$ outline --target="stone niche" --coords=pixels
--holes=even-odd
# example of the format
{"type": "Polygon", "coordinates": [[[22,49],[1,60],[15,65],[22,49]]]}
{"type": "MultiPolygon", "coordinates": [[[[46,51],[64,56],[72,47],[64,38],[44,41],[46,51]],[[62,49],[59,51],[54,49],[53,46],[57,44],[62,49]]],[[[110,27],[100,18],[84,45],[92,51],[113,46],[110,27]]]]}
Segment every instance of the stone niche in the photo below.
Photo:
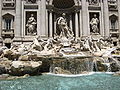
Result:
{"type": "Polygon", "coordinates": [[[90,22],[89,20],[90,26],[90,33],[93,34],[99,34],[100,32],[100,20],[99,15],[100,17],[99,12],[90,12],[89,14],[89,18],[90,22]]]}
{"type": "Polygon", "coordinates": [[[34,11],[30,12],[32,11],[26,11],[26,17],[25,22],[26,20],[25,27],[25,35],[33,36],[37,35],[37,12],[36,11],[32,12],[34,11]]]}

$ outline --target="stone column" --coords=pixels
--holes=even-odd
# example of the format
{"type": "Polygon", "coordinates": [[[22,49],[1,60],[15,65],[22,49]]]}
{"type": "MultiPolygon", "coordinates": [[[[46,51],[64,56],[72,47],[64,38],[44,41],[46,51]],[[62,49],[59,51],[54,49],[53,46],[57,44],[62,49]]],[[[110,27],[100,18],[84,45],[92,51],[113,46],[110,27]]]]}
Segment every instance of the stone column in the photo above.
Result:
{"type": "Polygon", "coordinates": [[[54,12],[54,33],[56,33],[56,16],[54,12]]]}
{"type": "Polygon", "coordinates": [[[100,12],[101,16],[101,24],[100,27],[101,25],[100,29],[101,27],[100,33],[103,37],[104,35],[104,11],[103,2],[101,0],[101,14],[100,12]]]}
{"type": "Polygon", "coordinates": [[[21,35],[21,28],[22,30],[21,25],[22,20],[21,22],[21,17],[22,11],[21,13],[21,8],[22,4],[21,6],[21,0],[16,0],[16,6],[19,6],[16,8],[16,12],[15,23],[15,32],[14,30],[15,34],[15,37],[20,37],[21,35]]]}
{"type": "Polygon", "coordinates": [[[41,30],[43,30],[39,27],[41,27],[41,21],[40,23],[41,19],[41,4],[40,6],[41,2],[42,1],[38,0],[38,6],[37,19],[37,35],[40,36],[41,36],[41,30]]]}
{"type": "MultiPolygon", "coordinates": [[[[119,32],[119,42],[120,40],[120,0],[118,0],[118,12],[119,16],[118,18],[118,22],[119,26],[118,24],[119,32]]],[[[120,41],[119,44],[120,46],[120,41]]]]}
{"type": "Polygon", "coordinates": [[[13,29],[13,19],[11,19],[11,29],[13,29]]]}
{"type": "Polygon", "coordinates": [[[46,17],[45,19],[46,13],[46,0],[41,0],[41,32],[40,30],[41,36],[44,36],[45,38],[46,34],[46,17]]]}
{"type": "Polygon", "coordinates": [[[25,16],[27,15],[25,15],[24,6],[25,1],[22,1],[22,5],[21,9],[22,7],[21,12],[22,12],[21,17],[22,21],[21,19],[22,24],[21,27],[22,25],[21,36],[20,34],[21,37],[25,36],[25,32],[26,28],[25,30],[26,24],[25,22],[26,18],[25,16]]]}
{"type": "Polygon", "coordinates": [[[1,29],[4,29],[5,27],[4,28],[5,24],[4,26],[5,20],[3,19],[2,21],[2,25],[1,29]]]}
{"type": "Polygon", "coordinates": [[[52,22],[52,12],[50,10],[49,17],[49,28],[50,32],[49,30],[50,36],[51,38],[52,36],[53,31],[52,22]]]}
{"type": "Polygon", "coordinates": [[[48,38],[48,22],[49,24],[48,20],[49,22],[48,17],[48,10],[46,8],[46,34],[48,38]]]}
{"type": "Polygon", "coordinates": [[[108,4],[108,0],[103,0],[103,4],[104,14],[104,24],[108,24],[104,26],[104,34],[105,36],[109,36],[110,32],[109,34],[109,17],[108,4]]]}
{"type": "Polygon", "coordinates": [[[82,15],[80,10],[79,16],[80,28],[80,36],[82,36],[82,15]]]}
{"type": "Polygon", "coordinates": [[[73,30],[72,25],[72,15],[70,15],[70,29],[73,30]]]}
{"type": "Polygon", "coordinates": [[[3,28],[6,29],[6,22],[4,18],[4,22],[3,20],[4,24],[3,28]]]}
{"type": "Polygon", "coordinates": [[[2,26],[2,0],[0,0],[0,38],[1,38],[2,26]]]}
{"type": "Polygon", "coordinates": [[[75,29],[76,37],[79,37],[79,33],[78,22],[78,14],[79,13],[75,12],[75,29]]]}
{"type": "Polygon", "coordinates": [[[88,17],[89,19],[88,10],[88,6],[86,0],[81,0],[82,2],[82,25],[83,23],[82,28],[82,33],[83,31],[82,35],[84,36],[88,36],[88,33],[91,31],[87,30],[90,28],[88,27],[89,25],[88,17]]]}

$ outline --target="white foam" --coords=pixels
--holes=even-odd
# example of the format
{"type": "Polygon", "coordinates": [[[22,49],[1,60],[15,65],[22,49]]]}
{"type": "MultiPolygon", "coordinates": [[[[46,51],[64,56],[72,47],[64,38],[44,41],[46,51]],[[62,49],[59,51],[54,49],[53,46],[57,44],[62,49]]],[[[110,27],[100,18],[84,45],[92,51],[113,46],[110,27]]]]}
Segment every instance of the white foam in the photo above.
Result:
{"type": "Polygon", "coordinates": [[[47,75],[50,75],[63,77],[74,77],[87,76],[95,74],[103,74],[101,73],[110,74],[114,74],[114,72],[90,72],[86,74],[78,74],[72,75],[60,74],[47,73],[47,75]]]}

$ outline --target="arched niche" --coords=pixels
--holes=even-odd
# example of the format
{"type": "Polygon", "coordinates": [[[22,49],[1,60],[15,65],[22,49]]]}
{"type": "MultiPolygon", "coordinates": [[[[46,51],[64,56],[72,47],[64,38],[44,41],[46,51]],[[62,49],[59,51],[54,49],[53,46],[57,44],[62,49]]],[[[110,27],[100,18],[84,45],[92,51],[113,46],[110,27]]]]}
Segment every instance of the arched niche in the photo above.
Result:
{"type": "Polygon", "coordinates": [[[77,35],[78,37],[80,34],[79,35],[80,31],[80,25],[78,25],[80,22],[80,9],[79,11],[80,7],[80,0],[49,0],[48,3],[47,10],[48,8],[48,33],[50,33],[49,37],[50,36],[51,37],[55,35],[53,34],[57,32],[57,28],[56,24],[57,26],[56,22],[57,22],[56,20],[60,17],[62,17],[62,14],[65,13],[65,18],[67,22],[68,27],[72,30],[75,36],[77,35]]]}
{"type": "Polygon", "coordinates": [[[113,15],[109,16],[110,24],[110,29],[117,29],[118,27],[118,16],[114,15],[116,14],[111,14],[113,15]]]}
{"type": "Polygon", "coordinates": [[[2,29],[10,30],[14,28],[14,16],[12,14],[8,13],[7,13],[3,15],[2,18],[2,29]]]}

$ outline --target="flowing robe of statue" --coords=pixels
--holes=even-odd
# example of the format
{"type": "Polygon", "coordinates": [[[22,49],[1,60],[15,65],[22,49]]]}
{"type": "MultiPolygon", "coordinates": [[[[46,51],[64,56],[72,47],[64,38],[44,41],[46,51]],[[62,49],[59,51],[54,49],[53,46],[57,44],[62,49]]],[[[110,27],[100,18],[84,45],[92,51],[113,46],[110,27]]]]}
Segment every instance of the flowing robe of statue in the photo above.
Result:
{"type": "Polygon", "coordinates": [[[98,33],[99,31],[98,27],[99,21],[97,17],[96,16],[95,14],[95,18],[94,16],[90,22],[93,34],[94,33],[98,33]]]}
{"type": "Polygon", "coordinates": [[[26,25],[27,29],[27,34],[34,35],[36,35],[36,23],[37,25],[35,18],[34,19],[33,14],[31,14],[31,16],[28,20],[26,25]]]}

